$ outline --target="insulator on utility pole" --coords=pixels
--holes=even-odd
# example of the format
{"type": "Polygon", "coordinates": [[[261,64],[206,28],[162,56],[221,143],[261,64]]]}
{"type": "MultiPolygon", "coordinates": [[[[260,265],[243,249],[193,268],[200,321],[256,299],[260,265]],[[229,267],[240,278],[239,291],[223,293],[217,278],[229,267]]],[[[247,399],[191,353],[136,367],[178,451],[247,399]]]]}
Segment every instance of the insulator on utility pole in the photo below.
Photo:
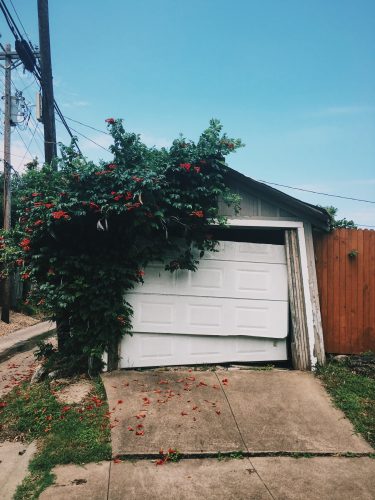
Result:
{"type": "Polygon", "coordinates": [[[36,94],[36,108],[35,110],[36,120],[42,123],[43,121],[42,99],[41,93],[39,92],[38,92],[36,94]]]}

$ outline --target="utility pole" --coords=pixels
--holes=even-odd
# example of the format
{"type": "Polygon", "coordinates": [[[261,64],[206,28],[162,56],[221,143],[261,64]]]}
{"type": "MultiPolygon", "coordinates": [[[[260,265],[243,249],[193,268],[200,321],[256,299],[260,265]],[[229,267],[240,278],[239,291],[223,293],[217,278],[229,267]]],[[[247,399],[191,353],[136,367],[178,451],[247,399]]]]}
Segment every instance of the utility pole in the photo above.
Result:
{"type": "MultiPolygon", "coordinates": [[[[11,130],[11,70],[12,62],[11,45],[6,43],[5,52],[1,54],[4,58],[5,63],[4,102],[4,160],[4,191],[3,195],[4,199],[3,206],[4,218],[3,227],[7,232],[11,227],[11,161],[10,152],[11,130]]],[[[10,304],[10,279],[8,276],[3,282],[3,299],[1,320],[9,324],[10,304]]]]}
{"type": "Polygon", "coordinates": [[[51,57],[50,42],[49,21],[48,0],[38,0],[39,43],[40,47],[41,87],[42,85],[42,113],[44,128],[44,136],[45,162],[50,163],[57,155],[55,118],[54,111],[54,100],[51,57]]]}

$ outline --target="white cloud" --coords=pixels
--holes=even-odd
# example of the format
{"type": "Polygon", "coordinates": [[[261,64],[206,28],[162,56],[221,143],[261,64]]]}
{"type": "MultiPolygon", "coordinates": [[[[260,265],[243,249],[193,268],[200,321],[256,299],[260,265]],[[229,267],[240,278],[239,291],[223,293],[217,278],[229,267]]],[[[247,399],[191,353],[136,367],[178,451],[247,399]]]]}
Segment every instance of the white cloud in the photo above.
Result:
{"type": "Polygon", "coordinates": [[[311,115],[316,116],[331,116],[350,115],[368,113],[373,113],[375,110],[375,106],[350,105],[346,106],[334,106],[321,109],[317,111],[311,113],[311,115]]]}
{"type": "Polygon", "coordinates": [[[78,108],[91,106],[91,104],[89,101],[81,100],[73,100],[75,101],[67,102],[62,102],[61,106],[65,108],[78,108]]]}
{"type": "Polygon", "coordinates": [[[149,147],[153,147],[154,146],[158,148],[163,148],[161,147],[169,148],[173,141],[164,137],[159,137],[146,133],[141,133],[140,136],[141,136],[141,140],[149,147]]]}

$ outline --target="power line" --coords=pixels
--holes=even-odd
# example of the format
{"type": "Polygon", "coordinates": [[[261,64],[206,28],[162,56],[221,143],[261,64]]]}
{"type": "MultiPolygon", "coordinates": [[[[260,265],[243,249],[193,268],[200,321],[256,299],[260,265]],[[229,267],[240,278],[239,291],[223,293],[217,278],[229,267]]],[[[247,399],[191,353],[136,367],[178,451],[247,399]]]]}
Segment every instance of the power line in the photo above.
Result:
{"type": "Polygon", "coordinates": [[[60,120],[59,120],[64,126],[68,132],[74,143],[79,153],[83,156],[83,155],[78,145],[75,137],[72,133],[71,130],[75,130],[70,128],[65,119],[55,99],[54,102],[54,106],[57,113],[60,118],[60,120]]]}
{"type": "MultiPolygon", "coordinates": [[[[111,152],[109,150],[92,139],[88,137],[82,133],[73,128],[70,129],[72,130],[87,140],[88,140],[94,144],[107,152],[111,152]]],[[[57,121],[58,121],[60,122],[61,121],[57,119],[57,121]]]]}
{"type": "Polygon", "coordinates": [[[99,132],[106,135],[111,135],[111,134],[107,132],[96,128],[92,126],[79,121],[66,116],[65,117],[65,118],[71,121],[86,127],[98,132],[99,132]]]}
{"type": "Polygon", "coordinates": [[[17,40],[22,37],[21,33],[15,23],[6,5],[3,0],[0,0],[0,8],[3,13],[4,16],[9,28],[12,32],[16,40],[17,40]]]}
{"type": "Polygon", "coordinates": [[[262,180],[258,180],[258,182],[261,182],[267,184],[279,186],[290,189],[321,195],[337,198],[345,199],[355,201],[368,203],[373,204],[375,204],[375,201],[368,200],[351,197],[344,196],[340,195],[330,194],[322,192],[319,192],[311,190],[295,187],[268,181],[262,180]]]}
{"type": "Polygon", "coordinates": [[[17,133],[26,149],[26,150],[29,154],[32,159],[33,157],[30,151],[29,146],[31,145],[27,146],[27,145],[19,131],[17,127],[16,129],[17,133]]]}
{"type": "MultiPolygon", "coordinates": [[[[22,158],[22,155],[12,154],[9,156],[17,158],[22,158]]],[[[2,151],[0,151],[0,155],[2,155],[5,153],[2,151]]],[[[1,161],[3,161],[3,159],[0,160],[1,161]]]]}
{"type": "Polygon", "coordinates": [[[21,20],[13,3],[12,0],[9,0],[11,4],[17,18],[21,25],[25,35],[31,45],[31,43],[30,38],[21,20]]]}
{"type": "Polygon", "coordinates": [[[28,153],[32,156],[30,152],[30,147],[35,135],[37,128],[37,126],[35,126],[30,140],[27,148],[23,157],[18,166],[19,169],[22,165],[27,154],[28,153]]]}

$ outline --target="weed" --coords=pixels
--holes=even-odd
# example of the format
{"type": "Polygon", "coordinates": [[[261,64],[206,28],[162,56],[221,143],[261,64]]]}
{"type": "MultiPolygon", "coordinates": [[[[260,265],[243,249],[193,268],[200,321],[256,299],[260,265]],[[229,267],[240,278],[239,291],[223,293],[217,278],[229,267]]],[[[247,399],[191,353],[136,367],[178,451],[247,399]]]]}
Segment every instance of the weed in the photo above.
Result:
{"type": "Polygon", "coordinates": [[[331,362],[324,366],[320,366],[317,371],[317,375],[322,381],[337,407],[340,408],[351,421],[356,431],[360,433],[373,446],[375,446],[375,380],[362,374],[354,373],[352,369],[345,364],[340,364],[331,362]]]}
{"type": "Polygon", "coordinates": [[[241,451],[238,451],[230,453],[229,457],[233,459],[242,459],[244,458],[243,451],[239,450],[241,451]]]}

